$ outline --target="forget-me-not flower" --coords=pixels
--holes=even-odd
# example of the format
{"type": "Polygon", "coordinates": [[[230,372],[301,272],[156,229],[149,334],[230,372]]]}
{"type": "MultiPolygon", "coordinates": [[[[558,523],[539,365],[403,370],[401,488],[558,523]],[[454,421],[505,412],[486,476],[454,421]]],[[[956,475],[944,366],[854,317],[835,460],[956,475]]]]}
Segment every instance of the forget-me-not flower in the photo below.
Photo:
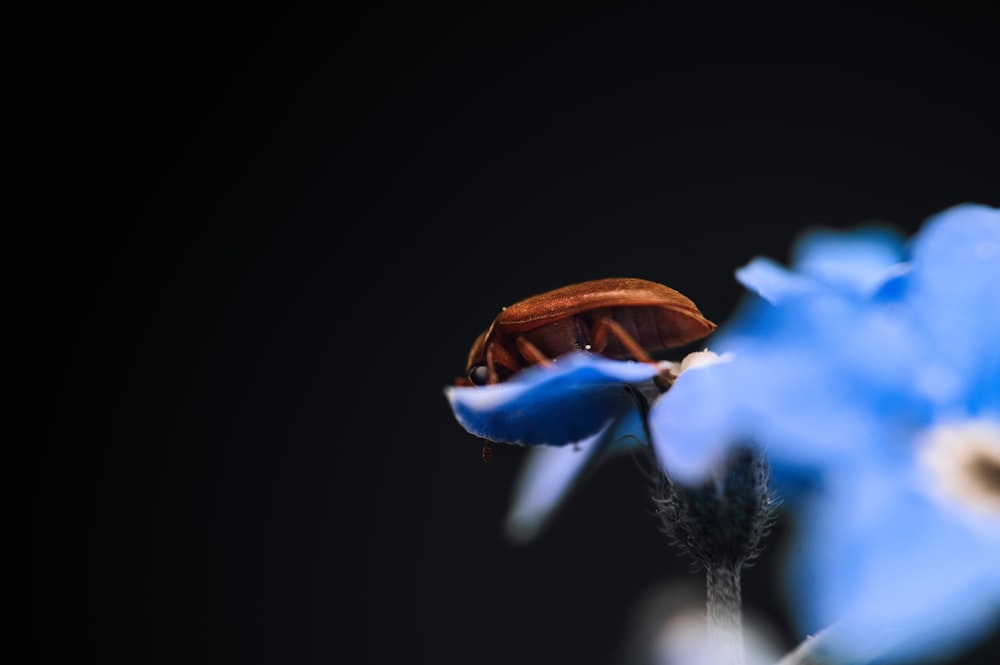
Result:
{"type": "Polygon", "coordinates": [[[504,383],[473,387],[451,386],[445,390],[457,421],[471,433],[490,441],[532,446],[531,454],[522,469],[513,492],[513,504],[507,518],[506,531],[514,541],[525,542],[535,537],[548,523],[585,470],[611,455],[648,446],[645,417],[648,396],[660,393],[653,382],[660,368],[647,363],[611,360],[583,351],[566,354],[549,366],[528,367],[504,383]]]}
{"type": "Polygon", "coordinates": [[[829,626],[821,647],[850,662],[914,661],[947,654],[980,636],[1000,618],[1000,210],[966,203],[933,216],[910,242],[885,228],[872,227],[851,233],[817,232],[804,237],[796,247],[795,272],[760,258],[738,271],[739,280],[758,294],[712,341],[727,361],[686,372],[651,408],[648,427],[658,458],[673,478],[694,482],[713,470],[735,442],[753,439],[763,446],[782,490],[793,492],[798,537],[789,557],[787,583],[798,620],[807,632],[829,626]]]}

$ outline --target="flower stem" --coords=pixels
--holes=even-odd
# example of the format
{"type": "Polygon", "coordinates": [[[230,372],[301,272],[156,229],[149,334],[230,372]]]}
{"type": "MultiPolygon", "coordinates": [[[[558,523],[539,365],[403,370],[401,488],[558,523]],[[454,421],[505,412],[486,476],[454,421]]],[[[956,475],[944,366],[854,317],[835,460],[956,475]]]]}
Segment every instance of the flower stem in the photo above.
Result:
{"type": "Polygon", "coordinates": [[[743,563],[737,563],[706,566],[706,591],[707,601],[706,605],[708,629],[710,638],[718,641],[721,653],[726,654],[726,662],[732,665],[742,665],[744,661],[742,633],[741,588],[741,570],[743,563]]]}
{"type": "Polygon", "coordinates": [[[725,665],[742,665],[744,661],[741,602],[741,570],[759,555],[761,542],[773,523],[777,502],[771,491],[768,465],[759,450],[750,445],[735,450],[713,476],[696,485],[676,484],[664,473],[659,474],[654,485],[654,497],[664,531],[681,550],[687,553],[706,574],[707,626],[711,638],[725,657],[725,665]]]}

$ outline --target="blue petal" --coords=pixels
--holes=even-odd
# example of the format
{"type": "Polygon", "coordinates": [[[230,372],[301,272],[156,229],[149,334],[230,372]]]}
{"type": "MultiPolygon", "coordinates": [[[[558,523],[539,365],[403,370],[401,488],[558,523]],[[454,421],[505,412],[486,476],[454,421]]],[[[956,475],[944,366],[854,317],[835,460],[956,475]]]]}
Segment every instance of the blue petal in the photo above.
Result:
{"type": "Polygon", "coordinates": [[[779,304],[795,298],[831,291],[853,298],[869,297],[896,272],[894,268],[903,258],[903,240],[899,232],[891,228],[871,226],[850,232],[830,231],[814,231],[804,235],[794,246],[795,271],[790,271],[769,258],[757,257],[736,272],[737,280],[772,303],[779,304]]]}
{"type": "Polygon", "coordinates": [[[680,482],[696,482],[712,472],[731,447],[752,442],[764,447],[779,476],[827,465],[851,465],[868,455],[889,454],[872,450],[871,441],[883,442],[889,423],[879,413],[884,404],[865,400],[866,392],[836,374],[836,368],[810,349],[791,347],[787,349],[757,349],[755,353],[739,353],[730,361],[689,370],[680,375],[669,391],[653,404],[649,416],[651,442],[663,471],[680,482]]]}
{"type": "Polygon", "coordinates": [[[777,304],[789,299],[817,293],[823,288],[813,280],[809,278],[790,271],[768,258],[764,257],[757,257],[736,271],[736,278],[747,288],[755,292],[770,302],[777,304]]]}
{"type": "Polygon", "coordinates": [[[680,375],[669,391],[653,404],[648,417],[651,443],[659,465],[669,477],[683,483],[694,483],[706,477],[720,461],[729,447],[751,434],[745,429],[748,425],[742,417],[731,393],[727,389],[727,380],[732,374],[725,363],[688,370],[680,375]]]}
{"type": "Polygon", "coordinates": [[[914,261],[910,299],[917,319],[929,334],[928,347],[943,358],[953,378],[961,383],[964,397],[973,398],[983,389],[995,396],[1000,368],[1000,274],[1000,210],[980,205],[967,204],[954,207],[929,219],[916,239],[913,252],[914,261]]]}
{"type": "Polygon", "coordinates": [[[879,654],[886,662],[946,655],[982,635],[1000,616],[1000,569],[995,565],[1000,555],[995,543],[979,540],[963,523],[918,496],[899,491],[879,476],[857,473],[840,477],[842,485],[813,510],[802,511],[798,521],[801,531],[800,547],[790,550],[789,585],[803,629],[808,632],[833,624],[837,625],[830,638],[835,649],[848,662],[879,654]]]}
{"type": "Polygon", "coordinates": [[[871,294],[871,301],[879,303],[899,302],[904,299],[911,288],[910,277],[912,270],[912,264],[908,262],[901,262],[889,267],[882,276],[882,280],[871,294]]]}
{"type": "Polygon", "coordinates": [[[648,445],[644,422],[639,409],[634,406],[609,422],[594,435],[568,446],[539,446],[530,450],[528,458],[520,470],[514,487],[512,505],[507,517],[505,526],[508,537],[519,544],[534,540],[550,522],[567,497],[589,468],[596,468],[608,455],[648,445]]]}
{"type": "Polygon", "coordinates": [[[793,251],[793,262],[797,270],[834,290],[846,295],[868,297],[885,281],[888,269],[902,260],[903,237],[897,230],[884,226],[869,226],[852,231],[820,230],[806,234],[797,242],[793,251]]]}
{"type": "Polygon", "coordinates": [[[528,367],[506,382],[496,385],[473,387],[446,387],[445,393],[460,424],[473,434],[492,441],[528,445],[564,445],[582,440],[594,434],[636,401],[629,385],[647,382],[657,374],[657,368],[644,363],[611,360],[583,352],[576,352],[562,357],[550,367],[528,367]]]}

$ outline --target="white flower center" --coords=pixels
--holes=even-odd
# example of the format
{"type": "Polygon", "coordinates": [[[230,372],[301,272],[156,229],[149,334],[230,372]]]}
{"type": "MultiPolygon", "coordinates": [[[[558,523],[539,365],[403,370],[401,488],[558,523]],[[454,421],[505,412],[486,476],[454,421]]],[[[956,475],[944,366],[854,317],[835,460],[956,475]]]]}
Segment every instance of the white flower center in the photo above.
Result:
{"type": "MultiPolygon", "coordinates": [[[[729,361],[732,359],[733,355],[730,351],[720,355],[707,349],[690,353],[683,358],[681,362],[673,361],[661,361],[659,366],[661,370],[666,370],[672,381],[677,379],[682,373],[692,369],[729,361]]],[[[659,395],[653,395],[654,398],[659,395]]]]}
{"type": "Polygon", "coordinates": [[[705,350],[693,352],[684,357],[680,365],[678,374],[691,369],[730,361],[732,353],[725,353],[721,355],[707,349],[703,349],[705,350]]]}
{"type": "Polygon", "coordinates": [[[977,420],[933,427],[925,436],[918,451],[918,459],[928,477],[929,489],[936,497],[981,517],[1000,518],[1000,422],[992,420],[977,420]]]}

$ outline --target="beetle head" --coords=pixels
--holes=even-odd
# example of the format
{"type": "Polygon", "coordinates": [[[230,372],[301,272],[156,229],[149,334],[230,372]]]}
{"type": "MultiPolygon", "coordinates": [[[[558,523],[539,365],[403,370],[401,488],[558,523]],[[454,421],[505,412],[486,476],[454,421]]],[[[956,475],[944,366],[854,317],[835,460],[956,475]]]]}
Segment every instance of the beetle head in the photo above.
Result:
{"type": "Polygon", "coordinates": [[[466,364],[466,377],[456,379],[456,385],[479,386],[504,381],[517,371],[521,365],[505,349],[507,337],[496,329],[496,321],[489,328],[479,335],[471,347],[466,364]]]}
{"type": "Polygon", "coordinates": [[[491,328],[481,333],[476,339],[471,348],[467,359],[466,368],[466,376],[462,377],[457,377],[454,381],[454,385],[459,386],[485,385],[488,381],[488,370],[486,364],[486,342],[489,335],[492,330],[492,325],[491,328]]]}

